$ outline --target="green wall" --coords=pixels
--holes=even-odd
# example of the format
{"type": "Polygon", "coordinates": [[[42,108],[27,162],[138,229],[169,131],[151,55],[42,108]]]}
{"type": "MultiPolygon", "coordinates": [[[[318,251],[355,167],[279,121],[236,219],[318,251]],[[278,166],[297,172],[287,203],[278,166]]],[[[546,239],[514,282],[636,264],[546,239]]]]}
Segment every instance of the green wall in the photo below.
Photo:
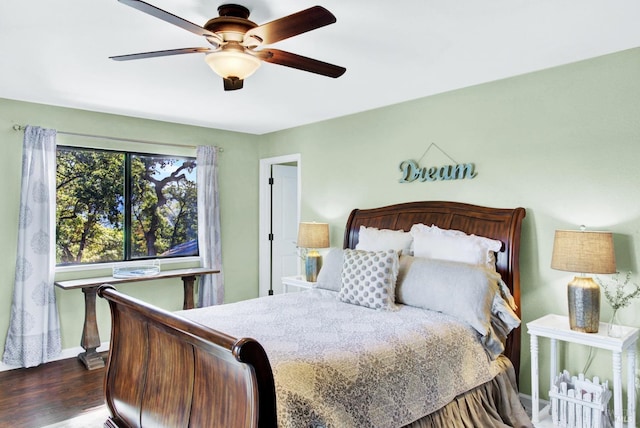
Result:
{"type": "MultiPolygon", "coordinates": [[[[266,135],[259,154],[262,158],[292,153],[302,153],[302,220],[329,221],[332,245],[341,246],[347,216],[352,208],[364,208],[415,200],[453,200],[497,207],[526,207],[527,213],[522,234],[521,261],[522,283],[522,315],[525,323],[548,313],[566,314],[566,286],[573,274],[549,269],[554,231],[586,224],[589,228],[614,231],[618,270],[638,272],[638,255],[635,248],[640,247],[640,175],[638,171],[640,146],[640,48],[603,57],[425,98],[355,115],[266,135]],[[420,159],[431,143],[435,143],[459,163],[474,162],[478,176],[472,180],[400,183],[399,163],[406,159],[420,159]]],[[[588,354],[584,348],[569,346],[559,367],[581,372],[585,366],[588,354]]],[[[599,374],[611,378],[611,356],[606,351],[597,351],[587,375],[599,374]]],[[[528,335],[523,335],[521,383],[523,392],[530,393],[530,360],[528,335]]],[[[548,349],[546,340],[541,339],[541,391],[548,391],[548,349]]],[[[435,166],[452,162],[433,147],[420,162],[422,166],[435,166]]],[[[639,299],[622,312],[623,322],[640,327],[639,299]]],[[[603,302],[601,318],[606,321],[612,310],[603,302]]]]}
{"type": "MultiPolygon", "coordinates": [[[[3,351],[8,327],[15,266],[23,133],[12,130],[14,124],[28,124],[57,129],[62,131],[112,136],[189,146],[214,145],[224,148],[219,157],[219,178],[221,205],[222,239],[223,244],[222,253],[226,286],[226,301],[237,301],[257,296],[258,255],[257,246],[258,216],[258,193],[256,184],[258,180],[258,136],[169,123],[0,99],[0,142],[4,155],[0,156],[0,180],[4,185],[3,202],[0,206],[0,233],[3,249],[0,259],[0,342],[3,351]]],[[[84,315],[83,294],[78,290],[63,291],[56,289],[61,324],[63,349],[79,347],[84,315]]],[[[182,309],[183,292],[180,280],[172,279],[120,285],[120,290],[169,310],[182,309]]],[[[195,149],[144,144],[134,144],[58,135],[57,143],[74,145],[81,144],[105,148],[121,148],[124,144],[131,149],[153,153],[164,152],[178,154],[195,155],[195,149]]],[[[97,313],[102,342],[109,340],[110,318],[107,304],[98,298],[97,313]]],[[[57,274],[57,279],[109,275],[110,271],[57,274]]]]}
{"type": "MultiPolygon", "coordinates": [[[[223,253],[228,302],[257,296],[258,159],[300,152],[302,159],[302,219],[330,222],[332,245],[340,247],[349,210],[416,200],[451,200],[498,207],[526,207],[521,249],[522,311],[524,323],[548,313],[566,314],[566,286],[573,274],[549,269],[554,230],[580,226],[614,231],[619,271],[638,270],[637,248],[640,243],[640,210],[638,162],[640,153],[640,48],[628,51],[323,122],[261,136],[257,136],[24,103],[0,100],[0,138],[7,151],[0,162],[6,202],[0,208],[0,226],[5,243],[5,257],[0,258],[0,343],[4,342],[13,281],[22,135],[12,130],[10,125],[30,123],[64,130],[188,144],[214,144],[224,147],[220,165],[223,253]],[[474,162],[478,176],[472,180],[400,183],[399,163],[406,159],[420,159],[431,143],[435,143],[458,163],[474,162]]],[[[58,292],[63,328],[63,348],[78,346],[82,321],[81,292],[58,292]]],[[[180,309],[182,292],[173,280],[128,287],[125,291],[170,309],[180,309]]],[[[586,348],[577,346],[562,347],[561,367],[575,372],[583,370],[589,357],[586,348]]],[[[609,353],[597,351],[587,374],[611,378],[609,353]]],[[[525,332],[522,343],[521,390],[530,393],[530,370],[529,341],[525,332]]],[[[434,147],[421,160],[422,167],[450,164],[451,159],[434,147]]],[[[541,339],[541,391],[548,391],[548,343],[541,339]]],[[[622,321],[640,327],[640,300],[622,312],[622,321]]],[[[104,306],[99,309],[102,338],[106,341],[109,320],[104,306]]],[[[605,321],[612,311],[603,303],[601,316],[605,321]]]]}

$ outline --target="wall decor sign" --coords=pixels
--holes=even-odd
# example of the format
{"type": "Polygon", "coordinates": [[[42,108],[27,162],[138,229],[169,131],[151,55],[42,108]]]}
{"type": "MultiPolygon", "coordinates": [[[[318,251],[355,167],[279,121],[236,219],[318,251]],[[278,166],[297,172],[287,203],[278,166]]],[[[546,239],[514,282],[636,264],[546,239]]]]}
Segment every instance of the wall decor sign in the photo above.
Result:
{"type": "Polygon", "coordinates": [[[398,165],[402,175],[399,181],[401,183],[407,183],[415,181],[426,182],[445,180],[474,179],[477,175],[474,163],[466,163],[462,164],[455,161],[435,143],[432,143],[418,161],[410,160],[404,160],[398,165]],[[424,167],[420,167],[419,163],[433,146],[434,146],[455,163],[451,165],[424,167]]]}

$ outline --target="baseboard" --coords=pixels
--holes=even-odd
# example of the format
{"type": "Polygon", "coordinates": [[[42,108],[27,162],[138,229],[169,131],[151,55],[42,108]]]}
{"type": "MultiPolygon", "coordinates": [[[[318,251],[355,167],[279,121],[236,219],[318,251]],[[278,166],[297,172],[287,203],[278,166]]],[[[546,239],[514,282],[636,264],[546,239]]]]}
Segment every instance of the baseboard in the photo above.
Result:
{"type": "MultiPolygon", "coordinates": [[[[78,353],[79,354],[85,351],[82,347],[78,346],[73,348],[63,349],[59,355],[50,361],[50,362],[77,357],[78,353]]],[[[5,364],[0,361],[0,372],[5,371],[12,370],[21,367],[5,364]]],[[[108,351],[109,347],[109,342],[102,342],[101,347],[97,348],[97,352],[101,352],[108,351]]]]}

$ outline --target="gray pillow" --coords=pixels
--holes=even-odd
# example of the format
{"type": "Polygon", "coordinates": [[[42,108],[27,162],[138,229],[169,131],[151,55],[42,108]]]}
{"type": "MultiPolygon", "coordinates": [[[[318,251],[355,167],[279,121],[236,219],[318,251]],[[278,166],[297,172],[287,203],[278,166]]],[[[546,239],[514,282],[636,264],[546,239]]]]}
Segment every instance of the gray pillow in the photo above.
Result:
{"type": "Polygon", "coordinates": [[[504,351],[506,339],[510,331],[519,326],[521,321],[515,312],[516,307],[513,297],[497,272],[485,266],[407,256],[401,256],[399,272],[396,287],[396,302],[449,314],[470,325],[481,335],[480,341],[493,360],[504,351]]]}
{"type": "Polygon", "coordinates": [[[339,294],[339,299],[344,302],[374,309],[395,310],[395,288],[399,262],[396,250],[376,251],[367,251],[347,249],[344,252],[344,260],[342,272],[342,287],[339,294]]]}
{"type": "Polygon", "coordinates": [[[335,291],[340,291],[342,284],[342,278],[341,276],[343,264],[343,249],[339,248],[331,248],[324,257],[322,266],[317,278],[317,281],[314,287],[335,291]]]}
{"type": "Polygon", "coordinates": [[[400,267],[396,289],[396,302],[449,314],[470,325],[483,336],[488,335],[491,328],[490,322],[494,296],[499,293],[497,273],[491,272],[484,267],[463,263],[438,260],[408,256],[400,256],[400,267]]]}

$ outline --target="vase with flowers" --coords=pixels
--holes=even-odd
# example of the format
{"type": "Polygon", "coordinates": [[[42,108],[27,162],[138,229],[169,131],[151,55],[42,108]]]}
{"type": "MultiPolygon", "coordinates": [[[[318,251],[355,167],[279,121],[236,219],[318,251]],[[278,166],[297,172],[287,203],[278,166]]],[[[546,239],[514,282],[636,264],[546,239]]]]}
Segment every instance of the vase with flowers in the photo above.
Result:
{"type": "Polygon", "coordinates": [[[630,270],[622,281],[620,278],[620,273],[616,273],[612,278],[607,281],[597,278],[603,289],[605,298],[613,310],[612,316],[608,326],[608,335],[612,337],[621,337],[623,334],[622,327],[618,319],[620,309],[628,306],[632,300],[640,296],[640,285],[631,282],[631,274],[630,270]]]}

